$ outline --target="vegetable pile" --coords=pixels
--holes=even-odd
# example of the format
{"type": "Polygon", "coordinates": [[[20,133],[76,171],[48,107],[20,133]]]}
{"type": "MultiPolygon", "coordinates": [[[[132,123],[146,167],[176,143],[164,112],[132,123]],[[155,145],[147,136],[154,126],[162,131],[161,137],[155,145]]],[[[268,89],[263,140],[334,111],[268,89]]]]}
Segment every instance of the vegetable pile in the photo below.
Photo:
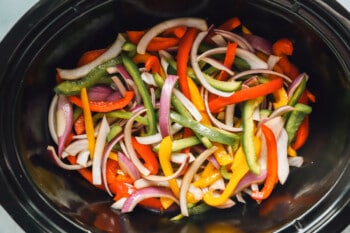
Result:
{"type": "Polygon", "coordinates": [[[306,87],[308,75],[300,71],[289,59],[293,52],[293,44],[290,39],[282,38],[272,42],[254,34],[235,17],[218,26],[209,26],[205,20],[198,18],[182,18],[170,19],[143,31],[127,31],[118,35],[111,47],[85,52],[74,69],[57,69],[55,93],[50,106],[48,118],[51,136],[56,144],[48,146],[48,151],[57,165],[65,169],[77,171],[92,184],[112,196],[115,203],[111,206],[125,212],[131,212],[137,206],[160,211],[180,209],[179,217],[188,216],[209,208],[230,208],[237,202],[245,202],[245,198],[251,198],[259,202],[269,197],[278,183],[283,185],[288,178],[290,166],[301,166],[304,158],[296,152],[304,145],[309,133],[309,115],[312,110],[308,103],[315,101],[315,97],[306,87]]]}

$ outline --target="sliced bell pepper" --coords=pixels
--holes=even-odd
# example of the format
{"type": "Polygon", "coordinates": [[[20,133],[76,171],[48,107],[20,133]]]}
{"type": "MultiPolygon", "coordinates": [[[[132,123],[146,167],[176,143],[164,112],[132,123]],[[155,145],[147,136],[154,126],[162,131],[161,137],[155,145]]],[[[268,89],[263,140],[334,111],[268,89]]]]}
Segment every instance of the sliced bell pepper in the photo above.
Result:
{"type": "Polygon", "coordinates": [[[88,147],[90,154],[90,158],[93,158],[95,146],[94,126],[93,123],[88,97],[86,88],[84,86],[81,90],[81,108],[83,109],[84,121],[85,125],[85,129],[88,141],[88,147]]]}
{"type": "MultiPolygon", "coordinates": [[[[236,54],[236,49],[238,44],[236,42],[234,43],[228,43],[227,45],[227,49],[223,65],[228,68],[231,68],[234,62],[234,61],[236,54]]],[[[221,81],[226,80],[227,80],[228,76],[227,72],[223,71],[221,71],[217,79],[221,81]]]]}
{"type": "Polygon", "coordinates": [[[101,49],[91,50],[86,52],[80,57],[77,65],[78,67],[86,64],[89,63],[97,58],[104,53],[107,49],[103,48],[105,49],[101,49]]]}
{"type": "Polygon", "coordinates": [[[253,199],[258,200],[262,200],[268,198],[272,192],[275,186],[278,181],[278,163],[277,158],[278,160],[277,151],[277,144],[275,136],[273,132],[270,128],[263,124],[262,123],[261,128],[262,132],[266,139],[267,149],[268,158],[267,161],[267,176],[263,187],[261,191],[253,191],[252,195],[251,195],[253,199]]]}
{"type": "Polygon", "coordinates": [[[240,90],[235,92],[235,93],[228,97],[217,97],[209,101],[209,107],[211,112],[218,112],[224,107],[231,104],[234,104],[248,100],[254,99],[258,97],[273,93],[274,92],[283,86],[283,79],[281,78],[277,78],[265,83],[256,86],[240,90]]]}
{"type": "MultiPolygon", "coordinates": [[[[96,112],[109,112],[114,110],[121,109],[125,107],[130,103],[134,96],[134,92],[132,91],[126,91],[124,97],[115,101],[88,101],[88,104],[91,111],[96,112]]],[[[82,103],[82,99],[77,96],[69,96],[68,98],[70,102],[74,103],[76,105],[81,108],[82,108],[83,104],[82,103]]]]}
{"type": "Polygon", "coordinates": [[[236,28],[241,25],[241,23],[239,19],[240,18],[234,17],[232,18],[231,18],[227,20],[218,27],[219,29],[223,30],[230,31],[236,28]]]}
{"type": "Polygon", "coordinates": [[[158,173],[159,166],[156,153],[153,151],[151,146],[149,145],[140,144],[136,139],[135,137],[132,137],[132,144],[137,153],[140,155],[145,162],[145,167],[154,175],[158,173]]]}

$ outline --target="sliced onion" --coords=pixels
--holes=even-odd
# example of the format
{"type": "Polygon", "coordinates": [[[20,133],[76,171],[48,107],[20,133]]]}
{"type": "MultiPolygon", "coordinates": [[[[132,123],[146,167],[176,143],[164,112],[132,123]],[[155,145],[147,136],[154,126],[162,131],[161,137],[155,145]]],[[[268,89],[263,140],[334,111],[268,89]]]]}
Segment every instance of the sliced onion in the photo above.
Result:
{"type": "Polygon", "coordinates": [[[183,93],[176,89],[175,90],[174,88],[173,93],[182,103],[188,111],[189,111],[196,121],[200,121],[202,120],[202,116],[201,114],[194,104],[188,99],[187,98],[183,93]]]}
{"type": "Polygon", "coordinates": [[[257,175],[251,172],[249,172],[240,180],[235,189],[234,193],[238,193],[247,187],[248,187],[253,184],[258,184],[263,182],[266,178],[267,173],[266,169],[262,169],[259,175],[257,175]]]}
{"type": "MultiPolygon", "coordinates": [[[[201,61],[205,61],[204,62],[209,64],[215,68],[219,70],[220,70],[224,71],[230,75],[232,75],[235,73],[232,70],[227,67],[222,63],[212,58],[208,57],[203,57],[203,55],[200,59],[201,61]]],[[[197,59],[199,62],[198,58],[197,59]]]]}
{"type": "Polygon", "coordinates": [[[289,174],[289,167],[287,150],[288,146],[288,135],[285,129],[282,129],[277,141],[277,145],[278,165],[278,176],[279,182],[283,185],[287,179],[289,174]]]}
{"type": "Polygon", "coordinates": [[[98,86],[94,86],[88,89],[88,99],[92,101],[101,101],[106,100],[109,95],[111,95],[114,91],[110,86],[102,85],[96,85],[98,86]]]}
{"type": "Polygon", "coordinates": [[[95,185],[101,185],[102,183],[102,163],[103,151],[106,143],[106,139],[110,129],[106,116],[104,115],[103,119],[102,117],[102,122],[97,136],[95,146],[93,158],[92,173],[92,183],[95,185]]]}
{"type": "Polygon", "coordinates": [[[303,157],[299,156],[296,156],[292,157],[288,157],[288,162],[290,166],[299,167],[301,167],[303,165],[304,161],[303,157]]]}
{"type": "Polygon", "coordinates": [[[266,69],[249,69],[251,70],[246,70],[236,74],[230,79],[236,80],[247,75],[258,74],[268,74],[275,75],[281,77],[286,81],[290,83],[291,81],[291,79],[287,76],[283,74],[270,70],[266,69]]]}
{"type": "Polygon", "coordinates": [[[140,178],[140,174],[137,169],[136,167],[129,158],[126,157],[123,153],[119,152],[118,153],[118,162],[120,166],[124,173],[128,174],[133,180],[137,180],[140,178]]]}
{"type": "Polygon", "coordinates": [[[113,196],[113,195],[110,190],[108,185],[106,171],[107,163],[109,155],[113,148],[120,140],[124,138],[124,134],[119,134],[111,140],[107,146],[105,148],[102,160],[102,169],[101,167],[102,173],[102,177],[103,185],[107,193],[111,196],[113,196]]]}
{"type": "Polygon", "coordinates": [[[225,202],[219,205],[215,206],[215,208],[221,209],[225,209],[233,207],[236,203],[231,199],[229,197],[225,202]]]}
{"type": "Polygon", "coordinates": [[[113,58],[119,55],[122,50],[122,47],[126,40],[125,39],[122,35],[123,34],[118,34],[117,38],[110,48],[107,50],[100,56],[94,60],[84,65],[74,69],[65,69],[57,68],[57,71],[62,79],[71,80],[79,79],[80,78],[88,74],[92,69],[108,60],[113,58]]]}
{"type": "Polygon", "coordinates": [[[168,75],[164,82],[164,84],[161,91],[160,103],[159,116],[159,123],[161,136],[164,137],[168,136],[171,132],[170,127],[170,108],[172,92],[175,85],[178,79],[178,76],[174,75],[168,75]]]}
{"type": "Polygon", "coordinates": [[[173,175],[167,176],[153,175],[145,176],[144,179],[156,182],[160,182],[167,181],[174,179],[180,176],[183,172],[186,167],[187,167],[189,159],[189,156],[187,156],[183,162],[182,162],[180,166],[177,170],[177,171],[172,174],[173,175]]]}
{"type": "Polygon", "coordinates": [[[231,93],[233,92],[226,92],[218,90],[211,86],[202,72],[198,63],[197,54],[199,46],[203,39],[207,36],[208,32],[200,32],[197,36],[193,43],[190,55],[190,59],[193,70],[197,77],[197,78],[204,88],[205,88],[210,92],[217,95],[227,97],[233,94],[231,93]]]}
{"type": "Polygon", "coordinates": [[[142,72],[141,75],[142,80],[147,84],[153,86],[157,86],[157,85],[154,79],[152,74],[149,72],[142,72]]]}
{"type": "Polygon", "coordinates": [[[62,153],[62,158],[64,158],[70,155],[75,156],[82,151],[88,148],[88,140],[86,139],[80,139],[82,140],[77,140],[69,144],[62,153]]]}
{"type": "Polygon", "coordinates": [[[131,160],[135,165],[139,171],[143,176],[147,176],[151,173],[150,172],[143,164],[139,159],[132,145],[132,127],[136,117],[147,111],[147,109],[142,109],[137,112],[135,112],[134,116],[129,119],[126,124],[124,128],[124,140],[127,151],[127,153],[130,157],[131,160]]]}
{"type": "MultiPolygon", "coordinates": [[[[148,136],[137,136],[135,137],[137,141],[141,144],[145,144],[147,145],[159,143],[162,139],[162,137],[160,133],[156,133],[156,134],[148,136]]],[[[172,135],[175,134],[180,131],[183,127],[182,125],[175,123],[171,125],[171,133],[172,135]]]]}
{"type": "Polygon", "coordinates": [[[268,66],[268,69],[272,70],[274,66],[278,63],[281,58],[281,57],[273,55],[270,55],[268,58],[267,62],[268,66]]]}
{"type": "Polygon", "coordinates": [[[227,131],[234,132],[241,132],[243,129],[240,127],[233,127],[229,125],[223,123],[214,117],[209,108],[208,99],[208,92],[206,89],[204,92],[204,101],[205,107],[207,114],[209,117],[212,123],[219,128],[227,131]]]}
{"type": "Polygon", "coordinates": [[[55,114],[56,110],[57,103],[58,97],[57,93],[52,99],[51,103],[50,104],[48,115],[48,121],[49,129],[51,137],[56,144],[58,144],[58,142],[56,130],[55,124],[56,120],[55,114]]]}
{"type": "Polygon", "coordinates": [[[250,34],[245,34],[244,37],[247,41],[254,49],[262,52],[268,55],[270,55],[272,52],[272,46],[270,42],[264,38],[256,35],[250,34]]]}
{"type": "Polygon", "coordinates": [[[220,35],[217,34],[213,36],[212,35],[211,39],[214,43],[220,47],[224,47],[227,46],[227,43],[225,39],[220,35]]]}
{"type": "Polygon", "coordinates": [[[126,89],[124,85],[121,81],[117,76],[114,76],[110,79],[112,79],[118,90],[123,97],[124,97],[127,90],[126,89]]]}
{"type": "Polygon", "coordinates": [[[298,75],[293,81],[288,88],[287,92],[288,98],[292,98],[291,97],[294,93],[297,88],[298,88],[302,81],[305,76],[306,80],[308,79],[308,75],[306,73],[302,73],[298,75]]]}
{"type": "Polygon", "coordinates": [[[71,80],[79,79],[80,78],[88,74],[92,69],[108,60],[118,56],[122,50],[122,47],[126,40],[125,39],[122,35],[123,34],[118,34],[117,38],[110,48],[107,50],[100,56],[94,60],[84,65],[74,69],[65,69],[57,68],[57,71],[62,79],[71,80]]]}
{"type": "Polygon", "coordinates": [[[216,156],[210,156],[209,155],[208,160],[216,169],[220,169],[220,165],[216,158],[214,157],[216,156]]]}
{"type": "Polygon", "coordinates": [[[242,48],[237,48],[236,50],[236,54],[237,56],[242,58],[243,59],[250,65],[250,69],[268,69],[268,66],[266,62],[262,60],[257,56],[253,53],[247,50],[241,49],[242,48]]]}
{"type": "Polygon", "coordinates": [[[193,162],[184,176],[180,187],[179,202],[180,200],[180,207],[182,215],[186,216],[190,215],[188,214],[187,203],[186,194],[189,188],[191,182],[198,169],[209,156],[214,153],[217,148],[217,147],[214,146],[209,149],[206,150],[198,156],[194,162],[193,162]]]}
{"type": "Polygon", "coordinates": [[[175,152],[171,154],[171,159],[170,157],[171,162],[179,164],[182,164],[187,158],[188,156],[189,158],[188,162],[190,163],[194,161],[195,160],[195,156],[191,153],[189,153],[175,152]]]}
{"type": "Polygon", "coordinates": [[[198,18],[194,18],[184,17],[185,18],[180,18],[172,19],[165,21],[162,22],[154,26],[147,31],[143,36],[139,42],[137,46],[137,53],[141,54],[145,54],[147,46],[152,39],[167,29],[179,26],[184,26],[196,28],[202,31],[206,31],[208,28],[206,21],[202,19],[198,18]]]}
{"type": "Polygon", "coordinates": [[[134,186],[138,189],[139,189],[152,186],[156,186],[169,187],[169,182],[167,181],[163,181],[155,182],[157,181],[148,180],[144,178],[141,178],[139,179],[134,182],[134,186]]]}
{"type": "Polygon", "coordinates": [[[77,159],[76,163],[86,167],[89,161],[90,155],[90,151],[87,149],[80,151],[77,157],[77,159]]]}
{"type": "MultiPolygon", "coordinates": [[[[58,156],[53,146],[48,146],[47,149],[49,153],[56,165],[66,170],[76,170],[80,169],[85,168],[85,166],[84,166],[77,164],[67,164],[62,161],[58,156]]],[[[89,166],[93,163],[89,162],[86,167],[88,167],[89,166]]]]}
{"type": "Polygon", "coordinates": [[[56,119],[57,129],[56,129],[58,140],[58,155],[61,156],[63,150],[67,139],[71,131],[73,124],[73,109],[72,105],[68,100],[67,96],[62,95],[58,95],[58,98],[56,112],[56,119]]]}
{"type": "Polygon", "coordinates": [[[172,192],[169,188],[161,187],[148,187],[140,189],[139,189],[134,192],[128,197],[123,206],[121,210],[122,213],[126,213],[130,212],[135,208],[137,204],[143,200],[150,198],[157,197],[163,197],[168,198],[172,200],[178,204],[179,202],[172,192]]]}
{"type": "Polygon", "coordinates": [[[239,35],[235,33],[229,31],[218,29],[214,29],[214,31],[218,34],[231,41],[236,42],[237,42],[238,46],[242,48],[251,52],[254,52],[254,48],[252,46],[246,39],[239,35]]]}
{"type": "Polygon", "coordinates": [[[223,178],[220,178],[209,186],[209,190],[225,190],[226,186],[223,178]]]}
{"type": "Polygon", "coordinates": [[[128,198],[125,197],[121,198],[113,203],[111,206],[112,209],[121,210],[127,199],[128,198]]]}

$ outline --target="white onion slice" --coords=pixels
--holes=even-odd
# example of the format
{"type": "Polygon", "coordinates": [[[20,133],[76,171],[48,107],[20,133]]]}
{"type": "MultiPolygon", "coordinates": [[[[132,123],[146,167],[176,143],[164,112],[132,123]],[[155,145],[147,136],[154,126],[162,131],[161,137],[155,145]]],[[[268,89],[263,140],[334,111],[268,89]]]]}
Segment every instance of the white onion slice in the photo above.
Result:
{"type": "Polygon", "coordinates": [[[102,183],[102,162],[103,152],[106,142],[107,135],[110,129],[106,116],[104,114],[100,127],[96,140],[96,141],[93,158],[92,173],[92,183],[95,185],[101,185],[102,183]]]}
{"type": "Polygon", "coordinates": [[[58,140],[56,130],[55,124],[56,120],[55,115],[57,103],[58,97],[57,93],[52,99],[51,103],[50,104],[48,115],[48,120],[49,130],[51,137],[56,144],[58,144],[58,140]]]}
{"type": "Polygon", "coordinates": [[[92,69],[108,60],[113,58],[119,55],[119,54],[122,50],[122,47],[126,40],[122,35],[123,34],[118,34],[117,38],[110,48],[107,50],[100,56],[91,62],[77,68],[73,69],[65,69],[57,68],[57,71],[62,79],[71,80],[79,79],[80,78],[88,74],[92,69]]]}
{"type": "Polygon", "coordinates": [[[189,188],[191,182],[198,169],[209,156],[214,153],[217,148],[218,147],[214,146],[209,149],[208,149],[201,153],[191,165],[190,167],[184,176],[180,187],[179,202],[180,200],[180,207],[182,215],[187,216],[189,215],[187,207],[187,203],[186,194],[189,188]]]}
{"type": "Polygon", "coordinates": [[[254,48],[252,46],[246,39],[239,35],[235,33],[229,31],[218,29],[214,29],[214,31],[218,34],[231,41],[236,42],[237,42],[238,46],[248,51],[254,52],[254,48]]]}
{"type": "Polygon", "coordinates": [[[82,140],[77,140],[69,144],[62,153],[62,158],[65,158],[70,155],[75,156],[80,152],[88,148],[88,140],[86,139],[80,139],[82,140]]]}
{"type": "Polygon", "coordinates": [[[301,167],[302,166],[304,162],[304,158],[300,156],[296,156],[292,157],[288,157],[288,161],[290,166],[299,167],[301,167]]]}
{"type": "MultiPolygon", "coordinates": [[[[222,63],[212,58],[208,57],[203,57],[203,55],[200,59],[201,61],[205,61],[204,62],[209,64],[215,68],[219,70],[220,70],[224,71],[230,75],[232,75],[235,73],[232,70],[227,67],[222,63]]],[[[197,59],[199,62],[198,58],[197,59]]]]}
{"type": "Polygon", "coordinates": [[[118,210],[121,210],[127,199],[128,198],[124,197],[122,198],[121,198],[113,203],[111,206],[111,208],[118,210]]]}
{"type": "Polygon", "coordinates": [[[90,156],[90,151],[87,149],[80,151],[77,157],[77,159],[76,163],[86,167],[88,164],[90,156]]]}
{"type": "MultiPolygon", "coordinates": [[[[148,136],[137,136],[135,137],[137,141],[141,144],[146,144],[146,145],[159,143],[163,138],[162,137],[160,133],[156,133],[156,134],[148,136]]],[[[182,125],[175,123],[171,125],[171,133],[172,135],[175,134],[180,131],[183,127],[182,125]]]]}
{"type": "Polygon", "coordinates": [[[286,181],[288,177],[289,173],[289,167],[287,150],[288,146],[288,135],[285,129],[282,129],[277,141],[278,169],[278,176],[279,182],[283,185],[286,181]]]}
{"type": "Polygon", "coordinates": [[[143,36],[139,42],[137,46],[137,53],[141,54],[145,54],[147,46],[152,39],[167,29],[179,26],[184,26],[196,28],[202,31],[206,31],[208,28],[206,21],[202,19],[198,18],[195,18],[186,17],[182,18],[177,18],[164,21],[154,26],[147,31],[143,36]]]}
{"type": "MultiPolygon", "coordinates": [[[[53,146],[48,146],[47,149],[57,166],[58,166],[66,170],[78,170],[84,168],[85,168],[85,166],[83,166],[79,164],[67,164],[62,161],[58,156],[53,146]]],[[[87,167],[89,166],[93,163],[89,162],[86,167],[87,167]]]]}
{"type": "Polygon", "coordinates": [[[194,104],[188,99],[187,98],[183,93],[176,89],[173,89],[173,93],[182,103],[188,111],[189,111],[196,121],[200,121],[202,120],[202,116],[201,114],[194,104]]]}
{"type": "Polygon", "coordinates": [[[253,53],[247,50],[241,49],[242,48],[237,48],[236,50],[236,54],[237,56],[242,58],[243,59],[250,65],[250,69],[268,69],[268,66],[266,62],[262,60],[253,53]]]}

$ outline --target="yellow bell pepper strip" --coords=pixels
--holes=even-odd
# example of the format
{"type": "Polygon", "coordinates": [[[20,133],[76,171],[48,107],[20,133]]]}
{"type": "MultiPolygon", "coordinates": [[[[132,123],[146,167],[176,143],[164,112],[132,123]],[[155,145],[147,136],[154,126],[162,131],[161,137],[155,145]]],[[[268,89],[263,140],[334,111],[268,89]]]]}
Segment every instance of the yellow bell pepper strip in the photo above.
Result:
{"type": "Polygon", "coordinates": [[[282,106],[284,106],[288,104],[288,96],[286,91],[283,87],[277,90],[278,91],[273,92],[273,97],[274,95],[275,102],[273,102],[273,106],[275,110],[276,109],[282,106]]]}
{"type": "Polygon", "coordinates": [[[228,145],[234,146],[239,143],[238,142],[240,138],[238,135],[230,132],[227,132],[218,128],[213,127],[204,125],[192,119],[187,118],[175,112],[171,112],[170,115],[171,120],[183,126],[191,129],[196,133],[203,136],[208,138],[210,141],[222,143],[228,145]]]}
{"type": "MultiPolygon", "coordinates": [[[[232,195],[239,182],[250,169],[246,160],[246,156],[245,155],[242,147],[239,147],[236,153],[235,152],[235,157],[231,167],[232,173],[229,182],[228,182],[224,191],[220,196],[215,196],[211,190],[203,195],[203,201],[207,204],[211,206],[217,206],[222,204],[229,199],[232,195]]],[[[261,144],[259,139],[256,137],[254,137],[255,149],[255,153],[260,153],[261,144]]]]}
{"type": "Polygon", "coordinates": [[[123,64],[130,75],[134,81],[137,88],[141,96],[144,105],[147,110],[147,117],[148,121],[147,132],[148,135],[152,135],[156,133],[157,132],[156,117],[150,94],[147,89],[146,85],[142,79],[138,68],[134,62],[132,61],[130,57],[122,55],[122,60],[123,64]]]}
{"type": "Polygon", "coordinates": [[[88,141],[88,147],[90,154],[90,158],[93,158],[94,151],[95,147],[95,143],[94,128],[92,117],[90,109],[88,97],[86,88],[84,86],[81,90],[81,96],[83,113],[84,117],[85,129],[88,141]]]}
{"type": "MultiPolygon", "coordinates": [[[[164,137],[160,144],[159,149],[158,155],[161,168],[165,176],[169,176],[173,174],[173,170],[172,166],[170,162],[170,158],[172,151],[172,141],[170,137],[171,136],[164,137]]],[[[176,197],[179,197],[179,187],[177,183],[176,179],[172,179],[168,181],[170,188],[176,197]]]]}
{"type": "Polygon", "coordinates": [[[224,146],[224,145],[221,144],[216,142],[213,142],[213,145],[217,147],[217,150],[213,153],[215,158],[221,166],[224,166],[229,164],[232,163],[233,159],[233,158],[226,150],[224,146]]]}
{"type": "Polygon", "coordinates": [[[189,55],[193,42],[196,37],[198,33],[198,29],[194,28],[189,28],[183,37],[180,41],[178,50],[177,59],[177,73],[179,77],[179,81],[180,89],[187,98],[189,99],[191,98],[187,80],[187,70],[189,55]]]}
{"type": "Polygon", "coordinates": [[[261,129],[265,138],[266,138],[267,150],[268,157],[267,162],[267,176],[263,187],[261,191],[253,191],[252,195],[251,195],[253,199],[258,200],[263,200],[269,197],[273,190],[273,189],[278,181],[278,167],[277,144],[275,136],[273,132],[270,128],[263,124],[262,123],[261,128],[261,129]]]}
{"type": "Polygon", "coordinates": [[[265,83],[256,86],[240,90],[235,92],[235,93],[228,97],[222,97],[220,96],[213,99],[209,101],[209,108],[211,112],[218,112],[224,107],[231,104],[234,104],[248,100],[255,99],[262,96],[273,93],[274,92],[283,86],[283,79],[281,78],[277,78],[265,83]]]}
{"type": "Polygon", "coordinates": [[[285,126],[288,136],[288,144],[290,145],[294,139],[295,136],[301,124],[306,116],[311,113],[312,109],[310,106],[304,104],[298,103],[297,103],[294,108],[294,109],[291,113],[286,123],[286,126],[285,126]]]}
{"type": "Polygon", "coordinates": [[[253,114],[256,108],[259,106],[263,99],[263,97],[259,97],[259,98],[247,101],[243,103],[242,108],[242,126],[243,130],[242,137],[242,145],[245,156],[250,169],[254,174],[260,174],[260,165],[258,164],[257,157],[255,152],[254,137],[255,126],[253,118],[253,114]]]}
{"type": "Polygon", "coordinates": [[[220,170],[214,169],[212,173],[208,176],[202,177],[202,176],[194,182],[193,181],[193,185],[200,188],[204,188],[207,187],[212,184],[216,181],[220,179],[221,177],[221,175],[219,171],[220,170]]]}
{"type": "MultiPolygon", "coordinates": [[[[89,101],[88,104],[91,111],[96,112],[102,112],[104,113],[119,109],[121,109],[125,107],[130,103],[134,96],[134,92],[132,91],[126,91],[124,97],[114,101],[89,101]]],[[[82,101],[78,96],[72,95],[74,96],[68,96],[69,101],[81,108],[82,108],[82,101]]]]}

